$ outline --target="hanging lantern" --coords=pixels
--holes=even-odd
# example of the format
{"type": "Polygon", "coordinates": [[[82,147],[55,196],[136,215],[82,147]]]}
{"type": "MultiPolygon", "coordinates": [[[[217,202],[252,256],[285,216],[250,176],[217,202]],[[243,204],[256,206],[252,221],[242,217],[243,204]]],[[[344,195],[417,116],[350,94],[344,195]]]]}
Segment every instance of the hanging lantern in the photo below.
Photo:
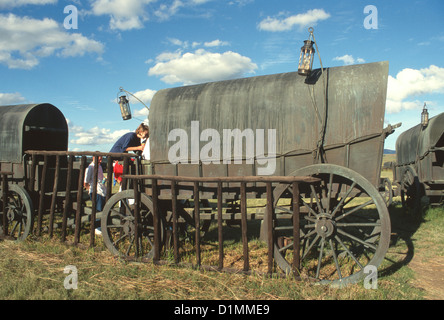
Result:
{"type": "Polygon", "coordinates": [[[421,114],[421,123],[422,127],[427,127],[429,120],[429,115],[426,107],[426,103],[424,103],[423,110],[421,114]]]}
{"type": "Polygon", "coordinates": [[[314,42],[315,41],[309,40],[304,40],[304,45],[301,49],[298,70],[298,74],[303,76],[307,76],[311,74],[313,63],[315,50],[313,46],[314,42]]]}
{"type": "Polygon", "coordinates": [[[122,118],[124,120],[128,120],[132,118],[131,113],[131,111],[128,99],[127,98],[125,95],[123,95],[119,97],[119,99],[118,103],[120,107],[122,118]]]}

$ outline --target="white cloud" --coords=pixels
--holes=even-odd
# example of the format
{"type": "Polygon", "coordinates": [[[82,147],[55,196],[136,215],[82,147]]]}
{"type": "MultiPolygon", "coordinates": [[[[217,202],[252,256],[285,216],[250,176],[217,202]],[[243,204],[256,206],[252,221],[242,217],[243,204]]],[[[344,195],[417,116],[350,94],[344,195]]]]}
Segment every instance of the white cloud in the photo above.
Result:
{"type": "Polygon", "coordinates": [[[352,55],[350,55],[346,54],[346,55],[340,57],[336,57],[332,59],[335,61],[341,61],[346,65],[350,65],[358,63],[364,63],[365,61],[364,59],[360,58],[355,59],[352,55]]]}
{"type": "Polygon", "coordinates": [[[1,0],[0,3],[0,8],[11,8],[28,5],[37,5],[56,4],[58,0],[1,0]]]}
{"type": "MultiPolygon", "coordinates": [[[[155,90],[147,89],[145,90],[139,91],[132,94],[142,101],[145,105],[149,106],[153,97],[156,92],[155,90]]],[[[144,116],[142,117],[147,117],[149,112],[147,108],[144,106],[141,108],[143,109],[135,110],[132,112],[135,117],[144,116]]],[[[140,103],[138,100],[131,96],[129,96],[129,100],[132,105],[140,103]]]]}
{"type": "Polygon", "coordinates": [[[11,105],[24,103],[27,100],[23,97],[22,97],[20,93],[0,93],[0,105],[11,105]]]}
{"type": "Polygon", "coordinates": [[[69,33],[64,31],[55,20],[47,18],[40,20],[27,17],[20,17],[13,14],[3,15],[0,14],[0,63],[7,65],[9,68],[30,69],[36,66],[41,58],[53,55],[64,57],[82,56],[86,53],[94,53],[101,54],[105,48],[102,43],[90,39],[78,33],[69,33]]]}
{"type": "Polygon", "coordinates": [[[184,2],[180,0],[175,0],[170,4],[172,5],[161,4],[158,10],[157,10],[153,13],[161,20],[166,20],[170,18],[172,16],[176,14],[181,7],[185,6],[184,2]]]}
{"type": "Polygon", "coordinates": [[[197,49],[194,53],[190,52],[182,54],[171,54],[171,59],[165,60],[166,54],[160,55],[156,65],[149,69],[148,75],[161,76],[162,81],[171,84],[175,83],[192,84],[229,79],[240,77],[247,73],[252,73],[257,69],[257,65],[253,63],[250,59],[232,51],[228,51],[223,53],[212,53],[208,52],[203,49],[197,49]]]}
{"type": "Polygon", "coordinates": [[[118,130],[113,132],[109,129],[105,128],[94,127],[90,129],[85,129],[81,126],[77,126],[72,122],[68,118],[67,120],[68,126],[70,134],[70,143],[78,145],[91,146],[96,146],[106,144],[112,144],[116,141],[124,134],[132,130],[118,130]]]}
{"type": "MultiPolygon", "coordinates": [[[[284,18],[276,17],[274,18],[268,17],[260,22],[258,26],[260,30],[275,32],[286,31],[293,29],[294,26],[298,26],[299,28],[303,28],[309,26],[314,26],[319,21],[327,19],[330,17],[330,14],[325,12],[323,9],[314,9],[300,14],[294,15],[284,18]]],[[[279,16],[283,16],[282,12],[279,16]]]]}
{"type": "MultiPolygon", "coordinates": [[[[132,94],[135,96],[143,102],[143,103],[148,104],[150,103],[153,97],[156,92],[155,90],[147,89],[145,90],[139,91],[132,94]]],[[[130,100],[131,103],[140,103],[137,100],[130,96],[129,100],[130,100]]]]}
{"type": "Polygon", "coordinates": [[[216,40],[214,40],[209,42],[205,42],[204,45],[206,47],[211,47],[228,46],[229,44],[229,43],[225,41],[222,41],[218,39],[216,40]]]}
{"type": "Polygon", "coordinates": [[[157,0],[92,0],[91,11],[94,15],[110,15],[110,28],[113,30],[124,30],[139,29],[144,27],[144,22],[148,20],[151,17],[155,17],[161,21],[167,20],[178,13],[181,8],[202,5],[212,0],[162,0],[155,10],[151,4],[157,2],[157,0]],[[148,6],[152,10],[147,10],[148,6]]]}
{"type": "MultiPolygon", "coordinates": [[[[193,41],[191,45],[192,48],[197,48],[195,47],[203,46],[208,48],[215,47],[227,46],[230,45],[229,42],[217,39],[211,41],[205,42],[202,44],[201,42],[193,41]]],[[[180,47],[184,49],[190,47],[189,42],[187,41],[183,41],[179,39],[173,38],[168,38],[169,43],[176,46],[180,47]]]]}
{"type": "Polygon", "coordinates": [[[110,15],[110,28],[114,30],[124,30],[139,29],[143,27],[143,21],[147,20],[148,18],[147,14],[144,9],[147,4],[156,1],[154,0],[96,0],[91,3],[92,9],[92,13],[95,15],[110,15]]]}
{"type": "Polygon", "coordinates": [[[388,79],[387,98],[386,107],[388,113],[395,113],[405,110],[418,108],[422,108],[424,102],[417,99],[413,100],[411,98],[426,94],[439,93],[444,93],[444,68],[442,68],[432,65],[430,67],[417,70],[416,69],[406,68],[400,71],[395,77],[389,76],[388,79]]]}

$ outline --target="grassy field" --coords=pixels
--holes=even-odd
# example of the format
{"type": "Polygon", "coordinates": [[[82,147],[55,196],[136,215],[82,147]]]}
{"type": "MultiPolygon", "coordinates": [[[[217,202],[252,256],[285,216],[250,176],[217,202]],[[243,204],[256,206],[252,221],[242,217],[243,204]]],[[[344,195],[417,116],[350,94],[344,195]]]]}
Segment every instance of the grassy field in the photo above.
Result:
{"type": "Polygon", "coordinates": [[[246,275],[199,271],[191,268],[168,266],[156,266],[144,263],[129,263],[113,257],[102,246],[98,237],[96,249],[87,249],[64,245],[57,240],[44,239],[37,241],[30,239],[21,243],[6,241],[0,242],[0,251],[2,258],[0,262],[0,299],[67,299],[84,300],[99,299],[188,300],[214,299],[227,300],[297,300],[364,299],[379,300],[422,299],[427,295],[426,289],[417,282],[416,273],[408,266],[414,255],[420,255],[422,263],[426,264],[444,256],[444,208],[428,210],[423,222],[419,225],[403,217],[401,208],[397,205],[390,210],[394,226],[392,244],[379,273],[377,290],[365,289],[362,283],[351,285],[345,288],[337,289],[326,286],[318,286],[288,278],[271,278],[255,275],[246,275]],[[78,273],[78,289],[65,289],[64,282],[68,274],[64,272],[65,267],[70,265],[75,266],[78,273]]]}
{"type": "Polygon", "coordinates": [[[166,299],[180,300],[189,299],[253,300],[298,299],[322,300],[339,299],[365,299],[378,300],[423,299],[426,293],[415,281],[415,273],[408,265],[414,250],[422,252],[424,261],[431,261],[437,256],[444,257],[443,217],[444,209],[429,210],[425,216],[424,222],[419,225],[400,223],[400,208],[394,207],[395,223],[393,242],[379,273],[377,290],[365,289],[362,283],[348,286],[340,289],[314,285],[289,278],[271,278],[255,275],[246,275],[199,271],[189,268],[125,262],[113,257],[98,244],[97,249],[84,249],[62,244],[57,240],[44,239],[39,241],[28,240],[21,243],[6,241],[0,242],[0,274],[1,280],[0,299],[77,299],[81,300],[102,299],[145,299],[149,300],[166,299]],[[75,266],[78,273],[78,289],[65,289],[64,282],[68,274],[64,273],[64,268],[69,265],[75,266]]]}
{"type": "MultiPolygon", "coordinates": [[[[430,265],[435,261],[444,261],[444,208],[430,209],[426,211],[421,222],[411,219],[403,214],[399,200],[394,203],[390,210],[392,225],[392,242],[385,260],[378,271],[377,289],[365,289],[363,283],[354,284],[340,289],[327,286],[322,286],[290,278],[268,277],[264,276],[221,273],[168,265],[156,266],[149,263],[129,262],[113,257],[103,245],[100,237],[96,237],[96,244],[95,248],[76,247],[63,244],[57,239],[42,238],[37,240],[31,237],[23,242],[0,241],[0,280],[0,299],[17,300],[179,300],[405,300],[413,300],[430,298],[427,281],[418,275],[418,268],[410,267],[413,263],[420,268],[430,265]],[[64,273],[66,266],[74,266],[77,271],[77,289],[66,289],[64,284],[74,275],[71,268],[64,273]]],[[[267,248],[258,241],[251,241],[249,246],[265,253],[267,248]]],[[[243,248],[238,244],[240,255],[243,248]]]]}

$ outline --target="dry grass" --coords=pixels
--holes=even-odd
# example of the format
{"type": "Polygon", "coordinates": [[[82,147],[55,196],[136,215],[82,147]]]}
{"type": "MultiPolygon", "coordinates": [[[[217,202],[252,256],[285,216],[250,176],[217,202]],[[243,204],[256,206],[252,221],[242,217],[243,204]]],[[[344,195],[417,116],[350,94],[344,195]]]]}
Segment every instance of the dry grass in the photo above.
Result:
{"type": "MultiPolygon", "coordinates": [[[[290,278],[268,277],[256,274],[250,275],[212,272],[170,265],[157,266],[150,263],[127,262],[112,256],[104,247],[100,237],[96,237],[96,245],[94,249],[70,246],[60,243],[57,233],[54,239],[43,238],[37,239],[31,238],[21,243],[0,240],[0,277],[2,284],[0,288],[0,299],[91,300],[273,300],[322,300],[339,299],[343,300],[358,299],[384,300],[407,299],[421,299],[425,290],[414,281],[414,273],[406,265],[410,253],[409,244],[401,239],[392,244],[387,260],[383,264],[378,283],[378,290],[364,290],[362,283],[339,289],[323,286],[315,286],[311,283],[290,278]],[[68,265],[74,265],[78,270],[78,290],[66,290],[63,285],[66,275],[63,269],[68,265]]],[[[240,239],[240,228],[234,227],[228,234],[224,234],[226,241],[224,264],[227,268],[243,269],[242,246],[240,239]]],[[[258,240],[256,235],[249,238],[250,268],[256,271],[267,272],[267,246],[258,240]]],[[[437,224],[432,221],[419,227],[415,244],[418,250],[424,250],[429,237],[439,237],[438,241],[444,241],[437,234],[443,234],[441,229],[431,228],[437,224]]],[[[216,266],[218,257],[217,246],[206,239],[202,248],[202,264],[216,266]]],[[[194,264],[193,243],[184,243],[186,251],[182,251],[181,261],[194,264]]],[[[257,232],[257,227],[249,221],[249,230],[257,232]]],[[[83,235],[82,243],[88,244],[89,235],[83,235]]],[[[171,252],[166,252],[164,258],[171,259],[171,252]]]]}

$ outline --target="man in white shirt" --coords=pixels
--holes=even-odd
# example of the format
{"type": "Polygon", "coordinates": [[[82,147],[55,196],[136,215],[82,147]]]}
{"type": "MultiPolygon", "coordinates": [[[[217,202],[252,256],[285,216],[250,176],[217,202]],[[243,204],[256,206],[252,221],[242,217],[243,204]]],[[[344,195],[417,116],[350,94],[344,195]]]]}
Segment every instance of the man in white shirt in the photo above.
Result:
{"type": "MultiPolygon", "coordinates": [[[[100,164],[102,160],[102,156],[98,156],[98,166],[99,164],[98,171],[97,189],[96,206],[96,210],[99,212],[103,211],[103,208],[105,204],[106,196],[106,188],[104,182],[104,178],[102,166],[100,164]]],[[[84,186],[89,192],[90,199],[92,200],[92,196],[93,188],[91,188],[94,180],[94,159],[87,168],[85,173],[84,186]]]]}

